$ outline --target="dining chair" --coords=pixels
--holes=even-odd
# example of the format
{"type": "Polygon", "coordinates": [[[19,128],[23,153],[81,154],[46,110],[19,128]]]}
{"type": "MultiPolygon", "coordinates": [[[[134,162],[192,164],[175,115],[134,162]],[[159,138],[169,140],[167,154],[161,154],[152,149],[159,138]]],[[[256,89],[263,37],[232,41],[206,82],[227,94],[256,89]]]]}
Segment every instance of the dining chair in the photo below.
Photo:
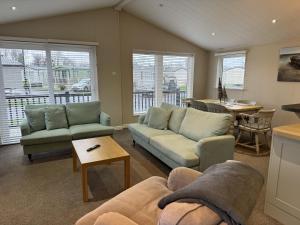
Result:
{"type": "Polygon", "coordinates": [[[224,106],[220,104],[210,103],[205,103],[207,107],[207,111],[209,112],[218,113],[229,113],[228,109],[224,106]]]}
{"type": "Polygon", "coordinates": [[[239,126],[239,133],[236,141],[236,145],[238,145],[251,148],[256,150],[256,154],[259,155],[260,153],[260,146],[264,144],[259,143],[259,135],[262,134],[264,135],[265,141],[268,148],[269,148],[269,144],[267,134],[272,131],[271,123],[275,112],[275,109],[266,110],[262,109],[263,110],[260,110],[256,113],[252,114],[240,113],[241,118],[241,122],[239,126]],[[250,134],[251,140],[250,142],[240,142],[241,137],[243,132],[248,133],[250,134]],[[255,137],[255,141],[253,144],[253,137],[255,137]]]}
{"type": "Polygon", "coordinates": [[[191,106],[192,108],[204,111],[208,111],[207,105],[203,102],[202,101],[198,101],[192,100],[191,102],[191,106]]]}

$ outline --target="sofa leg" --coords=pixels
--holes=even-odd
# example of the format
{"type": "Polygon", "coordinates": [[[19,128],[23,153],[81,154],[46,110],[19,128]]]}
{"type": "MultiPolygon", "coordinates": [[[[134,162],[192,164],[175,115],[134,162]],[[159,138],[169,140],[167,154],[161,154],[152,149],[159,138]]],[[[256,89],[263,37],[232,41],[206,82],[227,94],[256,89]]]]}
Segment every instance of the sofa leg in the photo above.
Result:
{"type": "Polygon", "coordinates": [[[135,148],[136,143],[134,139],[133,141],[133,145],[135,148]]]}
{"type": "Polygon", "coordinates": [[[28,157],[29,161],[33,161],[32,158],[32,154],[28,154],[28,157]]]}

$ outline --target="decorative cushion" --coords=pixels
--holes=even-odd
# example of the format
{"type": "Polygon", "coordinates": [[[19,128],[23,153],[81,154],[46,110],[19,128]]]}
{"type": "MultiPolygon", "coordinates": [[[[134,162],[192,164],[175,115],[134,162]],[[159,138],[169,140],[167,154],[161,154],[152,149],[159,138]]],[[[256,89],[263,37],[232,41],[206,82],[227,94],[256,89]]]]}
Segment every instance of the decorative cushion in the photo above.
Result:
{"type": "Polygon", "coordinates": [[[94,101],[96,102],[76,103],[72,103],[66,104],[66,106],[67,118],[70,126],[75,125],[84,124],[95,123],[99,123],[100,119],[100,115],[101,111],[100,106],[100,102],[98,101],[94,101]]]}
{"type": "Polygon", "coordinates": [[[163,129],[167,129],[168,125],[168,122],[170,118],[171,111],[162,108],[154,107],[153,107],[150,114],[148,124],[148,126],[153,128],[163,130],[163,129]]]}
{"type": "Polygon", "coordinates": [[[34,132],[34,131],[38,131],[43,130],[46,128],[45,121],[45,109],[43,108],[39,108],[35,109],[26,109],[25,112],[26,117],[30,127],[30,130],[34,132]]]}
{"type": "Polygon", "coordinates": [[[185,115],[180,128],[179,133],[190,139],[197,141],[207,137],[223,135],[226,134],[230,127],[232,119],[232,117],[230,114],[216,113],[206,112],[198,110],[192,108],[188,108],[185,115]]]}
{"type": "Polygon", "coordinates": [[[56,107],[52,106],[53,107],[47,107],[45,113],[45,121],[47,130],[50,130],[62,128],[68,128],[67,117],[66,119],[65,107],[62,105],[57,105],[56,107]]]}
{"type": "Polygon", "coordinates": [[[160,107],[163,108],[167,110],[171,110],[171,111],[176,108],[178,107],[176,106],[175,105],[163,102],[163,104],[162,102],[160,107]]]}
{"type": "Polygon", "coordinates": [[[145,116],[144,121],[143,123],[146,124],[148,124],[150,115],[153,107],[150,107],[147,112],[145,116]]]}
{"type": "Polygon", "coordinates": [[[177,133],[179,132],[181,124],[185,116],[186,112],[186,108],[181,108],[177,107],[173,109],[169,122],[169,129],[177,133]]]}

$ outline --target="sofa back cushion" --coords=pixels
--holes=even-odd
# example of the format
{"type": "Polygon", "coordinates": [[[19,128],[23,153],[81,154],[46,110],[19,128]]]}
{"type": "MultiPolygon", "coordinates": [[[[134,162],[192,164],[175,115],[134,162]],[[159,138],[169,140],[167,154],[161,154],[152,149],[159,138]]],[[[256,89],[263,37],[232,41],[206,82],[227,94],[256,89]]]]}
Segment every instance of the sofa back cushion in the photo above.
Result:
{"type": "Polygon", "coordinates": [[[167,129],[168,125],[168,122],[170,118],[171,111],[161,108],[156,107],[152,107],[152,109],[149,117],[148,126],[152,128],[158,129],[160,130],[167,129]]]}
{"type": "Polygon", "coordinates": [[[95,102],[77,103],[70,103],[66,104],[66,109],[68,122],[70,126],[75,125],[84,124],[95,123],[99,123],[100,119],[100,115],[101,111],[100,106],[100,102],[98,101],[93,101],[95,102]]]}
{"type": "Polygon", "coordinates": [[[231,125],[232,117],[230,114],[216,113],[205,112],[200,110],[197,110],[192,108],[188,108],[185,115],[180,128],[179,133],[192,140],[197,141],[207,137],[223,135],[227,133],[231,125]]]}
{"type": "Polygon", "coordinates": [[[63,105],[57,105],[55,106],[51,106],[46,108],[45,111],[45,121],[47,130],[50,130],[62,128],[68,128],[68,124],[66,115],[65,106],[63,105]]]}
{"type": "Polygon", "coordinates": [[[46,128],[45,121],[45,109],[43,108],[27,108],[26,110],[25,108],[25,113],[27,120],[28,123],[31,131],[38,131],[43,130],[46,128]]]}
{"type": "Polygon", "coordinates": [[[181,108],[177,107],[172,110],[172,111],[168,126],[170,130],[175,131],[173,132],[178,133],[180,129],[181,125],[186,113],[186,108],[181,108]]]}

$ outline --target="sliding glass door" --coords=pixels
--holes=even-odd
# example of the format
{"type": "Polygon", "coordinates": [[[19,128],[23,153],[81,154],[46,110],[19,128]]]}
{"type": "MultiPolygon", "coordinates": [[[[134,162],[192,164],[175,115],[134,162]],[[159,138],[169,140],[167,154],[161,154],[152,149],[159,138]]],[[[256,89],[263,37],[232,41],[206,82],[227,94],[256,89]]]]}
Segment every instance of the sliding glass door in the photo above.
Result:
{"type": "Polygon", "coordinates": [[[96,88],[97,80],[95,64],[96,60],[95,52],[93,47],[85,46],[73,46],[45,44],[1,43],[0,48],[1,61],[0,62],[0,86],[1,90],[0,107],[0,118],[1,122],[0,133],[0,144],[18,143],[21,136],[19,125],[25,117],[24,109],[27,104],[64,104],[70,102],[83,102],[90,101],[97,98],[97,93],[96,88]]]}
{"type": "Polygon", "coordinates": [[[132,54],[133,70],[133,115],[144,113],[152,106],[159,106],[163,102],[179,106],[183,106],[183,99],[185,98],[192,97],[193,89],[194,63],[194,55],[161,54],[157,53],[136,52],[132,54]]]}

